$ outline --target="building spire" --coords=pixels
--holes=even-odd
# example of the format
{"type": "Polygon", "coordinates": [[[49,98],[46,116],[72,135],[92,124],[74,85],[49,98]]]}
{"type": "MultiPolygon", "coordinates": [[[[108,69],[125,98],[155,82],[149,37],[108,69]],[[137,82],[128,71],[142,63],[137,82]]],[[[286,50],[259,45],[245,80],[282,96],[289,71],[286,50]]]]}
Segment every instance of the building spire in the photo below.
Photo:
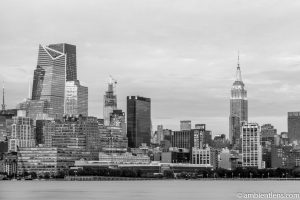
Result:
{"type": "Polygon", "coordinates": [[[240,66],[239,51],[238,52],[238,59],[237,66],[236,77],[236,81],[238,81],[242,82],[242,78],[241,73],[240,66]]]}
{"type": "Polygon", "coordinates": [[[5,93],[4,80],[3,83],[3,100],[2,107],[2,111],[5,111],[6,107],[5,102],[5,93]]]}

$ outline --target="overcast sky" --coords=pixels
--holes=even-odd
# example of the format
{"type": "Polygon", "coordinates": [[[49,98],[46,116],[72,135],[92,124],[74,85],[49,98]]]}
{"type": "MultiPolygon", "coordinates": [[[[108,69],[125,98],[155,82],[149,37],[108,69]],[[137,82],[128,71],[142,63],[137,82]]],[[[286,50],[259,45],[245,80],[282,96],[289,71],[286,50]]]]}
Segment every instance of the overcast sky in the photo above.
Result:
{"type": "Polygon", "coordinates": [[[19,0],[0,0],[0,80],[5,80],[7,91],[6,104],[11,108],[28,96],[28,81],[32,80],[37,61],[38,45],[67,42],[77,46],[78,77],[89,89],[89,114],[102,118],[103,96],[107,86],[107,81],[110,74],[118,81],[117,89],[118,105],[121,109],[126,110],[126,95],[137,95],[150,97],[152,101],[152,119],[155,130],[157,124],[163,124],[165,128],[179,130],[179,121],[189,119],[194,123],[206,123],[208,129],[212,130],[214,135],[223,133],[228,134],[228,126],[230,90],[234,79],[237,62],[237,51],[240,50],[240,60],[243,79],[248,91],[249,121],[260,123],[271,123],[280,131],[287,131],[287,111],[300,111],[300,1],[252,0],[180,0],[85,0],[80,1],[72,0],[67,1],[55,0],[46,1],[19,0]]]}

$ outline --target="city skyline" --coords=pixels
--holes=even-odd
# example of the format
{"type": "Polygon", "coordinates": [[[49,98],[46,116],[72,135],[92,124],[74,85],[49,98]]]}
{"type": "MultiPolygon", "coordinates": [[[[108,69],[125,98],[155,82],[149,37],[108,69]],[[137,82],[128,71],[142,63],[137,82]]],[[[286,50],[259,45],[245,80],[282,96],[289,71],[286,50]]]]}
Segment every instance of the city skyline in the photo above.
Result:
{"type": "Polygon", "coordinates": [[[8,9],[14,5],[4,1],[0,21],[3,26],[0,51],[2,56],[0,64],[0,79],[5,81],[6,93],[6,108],[13,108],[27,96],[28,81],[32,80],[37,58],[38,44],[48,44],[66,42],[77,46],[77,61],[78,77],[89,89],[89,112],[91,116],[102,117],[103,94],[106,90],[106,79],[110,74],[119,82],[117,91],[119,108],[126,111],[126,96],[137,95],[150,97],[152,101],[152,120],[154,130],[158,124],[163,124],[165,128],[179,130],[180,120],[191,120],[193,124],[206,123],[208,130],[212,130],[214,135],[222,133],[228,134],[228,125],[230,90],[234,77],[237,60],[237,49],[241,50],[240,59],[244,82],[247,86],[249,105],[249,122],[270,123],[280,132],[287,131],[287,112],[300,110],[299,100],[300,96],[298,78],[300,55],[300,46],[297,40],[300,30],[295,24],[299,15],[298,10],[300,6],[298,2],[286,4],[262,1],[243,5],[233,1],[226,3],[221,2],[210,12],[205,12],[204,7],[214,8],[215,4],[207,1],[194,2],[188,5],[178,2],[167,1],[165,5],[150,4],[148,9],[140,3],[131,8],[132,0],[125,4],[117,1],[99,3],[92,1],[88,4],[74,3],[72,10],[86,9],[90,11],[81,19],[82,15],[76,16],[78,12],[67,11],[68,19],[61,19],[68,3],[60,2],[62,9],[49,2],[44,4],[34,3],[38,8],[23,18],[19,16],[32,9],[32,4],[20,2],[16,9],[8,9]],[[48,16],[40,14],[46,7],[55,8],[58,16],[48,16]],[[36,25],[36,31],[27,29],[29,21],[36,25]],[[150,18],[151,13],[157,13],[158,17],[150,18]],[[77,19],[70,24],[69,17],[77,19]],[[113,14],[109,13],[106,9],[113,9],[113,14]],[[16,31],[12,31],[16,26],[20,27],[16,31]],[[62,30],[59,35],[54,30],[62,30]],[[224,5],[230,12],[223,10],[224,5]],[[284,7],[284,11],[277,12],[284,7]],[[117,11],[121,15],[114,15],[117,11]],[[79,30],[80,24],[84,27],[79,30]],[[13,58],[18,54],[18,59],[13,58]],[[213,26],[207,26],[210,22],[213,26]],[[265,13],[267,7],[269,12],[265,13]]]}

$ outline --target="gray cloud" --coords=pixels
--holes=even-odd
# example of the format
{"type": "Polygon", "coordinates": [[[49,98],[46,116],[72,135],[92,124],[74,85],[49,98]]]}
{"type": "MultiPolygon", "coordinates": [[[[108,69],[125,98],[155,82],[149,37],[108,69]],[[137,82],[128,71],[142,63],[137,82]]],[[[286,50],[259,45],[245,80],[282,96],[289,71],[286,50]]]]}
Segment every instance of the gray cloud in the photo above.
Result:
{"type": "Polygon", "coordinates": [[[191,119],[195,123],[205,123],[215,134],[228,132],[229,98],[231,85],[234,79],[237,49],[240,49],[241,64],[244,81],[248,90],[250,119],[259,123],[272,123],[281,131],[286,131],[286,111],[299,110],[300,84],[298,80],[300,57],[300,20],[300,1],[258,0],[251,1],[241,0],[190,0],[186,1],[172,0],[130,0],[126,1],[116,0],[63,1],[53,0],[38,1],[31,0],[25,1],[5,0],[0,2],[0,22],[1,26],[0,37],[0,79],[5,80],[8,92],[7,103],[11,108],[27,96],[28,79],[32,79],[37,60],[38,44],[65,42],[77,45],[79,79],[89,87],[90,93],[89,111],[91,115],[102,117],[102,103],[108,75],[113,75],[118,81],[117,93],[120,107],[126,110],[126,95],[142,95],[152,98],[152,113],[154,126],[161,122],[166,128],[178,129],[180,119],[191,119]]]}

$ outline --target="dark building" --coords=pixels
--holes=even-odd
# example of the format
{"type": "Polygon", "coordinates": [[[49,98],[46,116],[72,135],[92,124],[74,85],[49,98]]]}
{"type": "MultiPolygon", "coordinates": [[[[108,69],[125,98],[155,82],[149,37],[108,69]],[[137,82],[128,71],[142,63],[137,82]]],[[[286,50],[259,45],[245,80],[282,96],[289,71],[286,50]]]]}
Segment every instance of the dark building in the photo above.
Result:
{"type": "Polygon", "coordinates": [[[203,135],[201,130],[197,129],[191,129],[193,130],[174,131],[171,134],[171,143],[172,147],[174,147],[188,149],[190,153],[193,147],[198,148],[203,148],[203,135]]]}
{"type": "Polygon", "coordinates": [[[8,142],[6,141],[0,141],[0,154],[3,153],[9,152],[8,151],[8,142]]]}
{"type": "Polygon", "coordinates": [[[300,112],[288,112],[288,136],[289,140],[291,143],[296,141],[297,142],[299,143],[300,139],[300,112]]]}
{"type": "Polygon", "coordinates": [[[148,147],[149,145],[150,147],[151,135],[151,99],[137,96],[128,96],[127,99],[127,131],[128,143],[128,147],[133,148],[138,148],[142,143],[146,143],[148,147]]]}
{"type": "Polygon", "coordinates": [[[229,128],[230,143],[231,143],[233,147],[235,144],[239,143],[241,134],[240,129],[241,131],[241,122],[246,121],[248,121],[248,107],[247,92],[245,88],[245,86],[242,80],[241,72],[239,63],[238,61],[238,65],[236,73],[236,79],[232,86],[231,91],[230,107],[229,128]]]}
{"type": "Polygon", "coordinates": [[[286,168],[291,169],[295,167],[299,167],[300,165],[300,151],[299,149],[295,149],[291,146],[284,146],[278,147],[274,146],[273,148],[272,146],[271,157],[272,168],[286,168]]]}
{"type": "Polygon", "coordinates": [[[277,130],[270,124],[265,124],[261,126],[261,136],[262,154],[262,159],[265,163],[265,167],[267,168],[271,168],[271,149],[274,144],[275,146],[275,137],[277,134],[277,130]]]}

